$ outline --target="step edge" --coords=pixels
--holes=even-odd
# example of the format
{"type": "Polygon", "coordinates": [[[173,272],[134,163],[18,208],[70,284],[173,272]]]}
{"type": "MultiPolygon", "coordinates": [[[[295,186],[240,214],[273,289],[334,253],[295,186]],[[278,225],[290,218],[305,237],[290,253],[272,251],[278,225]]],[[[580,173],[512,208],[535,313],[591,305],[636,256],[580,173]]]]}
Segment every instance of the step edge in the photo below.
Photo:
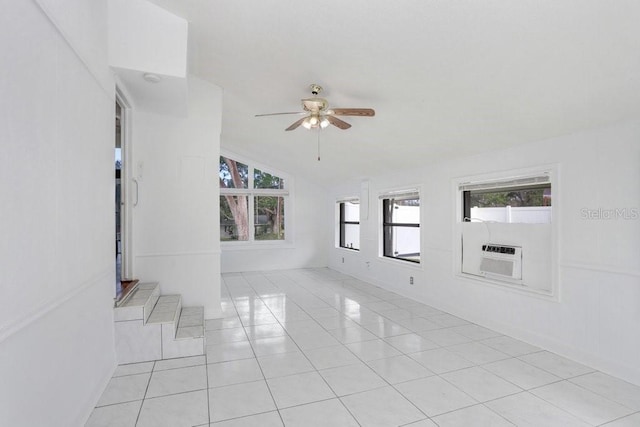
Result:
{"type": "Polygon", "coordinates": [[[114,307],[114,309],[127,308],[139,307],[143,307],[149,299],[153,296],[153,291],[145,301],[139,304],[131,305],[124,305],[132,299],[133,293],[134,295],[141,285],[147,285],[152,284],[159,288],[159,282],[139,282],[134,285],[133,291],[129,292],[128,294],[122,301],[118,302],[118,305],[114,307]]]}
{"type": "Polygon", "coordinates": [[[179,318],[182,308],[182,296],[179,294],[171,294],[169,295],[160,295],[154,306],[151,310],[148,319],[150,319],[153,315],[153,313],[158,304],[163,304],[160,300],[164,297],[178,296],[179,298],[177,304],[176,302],[176,307],[173,311],[173,317],[170,319],[159,321],[153,321],[147,320],[146,324],[169,324],[174,323],[176,331],[179,318]]]}

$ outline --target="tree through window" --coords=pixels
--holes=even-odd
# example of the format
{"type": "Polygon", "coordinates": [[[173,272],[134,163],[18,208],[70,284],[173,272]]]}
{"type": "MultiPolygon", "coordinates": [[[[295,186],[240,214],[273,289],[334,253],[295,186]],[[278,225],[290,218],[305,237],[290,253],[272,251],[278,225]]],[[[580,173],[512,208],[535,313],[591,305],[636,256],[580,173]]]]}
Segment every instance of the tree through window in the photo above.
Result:
{"type": "Polygon", "coordinates": [[[288,200],[288,192],[285,186],[286,179],[224,156],[220,156],[219,166],[220,198],[220,241],[262,241],[285,240],[285,207],[288,200]]]}
{"type": "MultiPolygon", "coordinates": [[[[225,194],[220,196],[220,212],[221,240],[236,240],[245,241],[249,240],[248,203],[248,197],[244,195],[225,194]]],[[[246,189],[248,185],[248,166],[239,162],[221,156],[219,173],[220,189],[225,188],[246,189]]]]}

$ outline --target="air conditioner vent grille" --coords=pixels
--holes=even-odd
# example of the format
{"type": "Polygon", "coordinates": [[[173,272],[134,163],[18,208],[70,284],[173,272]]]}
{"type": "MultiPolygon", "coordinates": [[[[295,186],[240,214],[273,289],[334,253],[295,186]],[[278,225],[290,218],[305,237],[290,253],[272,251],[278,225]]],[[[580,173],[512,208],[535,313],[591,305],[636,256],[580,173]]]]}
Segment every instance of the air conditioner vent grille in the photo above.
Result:
{"type": "Polygon", "coordinates": [[[487,276],[514,281],[521,281],[522,277],[522,248],[520,247],[495,244],[486,244],[482,246],[482,255],[480,267],[480,271],[487,276]]]}
{"type": "Polygon", "coordinates": [[[514,263],[511,261],[499,260],[487,258],[483,258],[481,262],[481,271],[488,273],[496,274],[509,277],[513,276],[513,271],[514,263]]]}

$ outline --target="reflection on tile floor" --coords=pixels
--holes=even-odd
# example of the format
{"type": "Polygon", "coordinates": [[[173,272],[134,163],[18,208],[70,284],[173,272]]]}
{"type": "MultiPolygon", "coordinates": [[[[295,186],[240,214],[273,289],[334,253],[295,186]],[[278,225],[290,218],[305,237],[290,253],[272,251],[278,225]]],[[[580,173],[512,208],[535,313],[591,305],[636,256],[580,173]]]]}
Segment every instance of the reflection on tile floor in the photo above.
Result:
{"type": "Polygon", "coordinates": [[[562,426],[640,426],[640,388],[580,364],[380,288],[327,269],[304,269],[282,271],[223,274],[223,318],[206,321],[207,355],[119,366],[86,426],[222,427],[227,426],[328,426],[562,426]]]}

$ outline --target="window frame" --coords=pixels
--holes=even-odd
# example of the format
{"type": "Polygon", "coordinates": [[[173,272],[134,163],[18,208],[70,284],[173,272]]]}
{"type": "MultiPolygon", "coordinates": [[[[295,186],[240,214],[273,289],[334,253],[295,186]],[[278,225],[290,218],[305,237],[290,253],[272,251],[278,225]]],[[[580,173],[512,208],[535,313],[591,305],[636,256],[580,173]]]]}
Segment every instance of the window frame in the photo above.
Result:
{"type": "Polygon", "coordinates": [[[351,198],[349,199],[343,199],[337,201],[338,207],[338,218],[337,247],[348,250],[356,251],[360,251],[360,247],[356,248],[346,246],[345,239],[346,235],[345,230],[345,225],[358,225],[358,236],[360,233],[360,220],[356,221],[345,221],[345,203],[352,203],[357,202],[359,209],[358,216],[360,219],[360,200],[357,198],[351,198]]]}
{"type": "Polygon", "coordinates": [[[286,246],[291,247],[293,243],[293,195],[291,190],[293,186],[293,180],[292,176],[241,156],[228,152],[220,152],[219,157],[227,158],[248,166],[247,188],[235,188],[219,187],[219,196],[248,196],[248,226],[249,236],[248,240],[224,240],[218,239],[222,248],[231,249],[248,249],[257,247],[274,246],[281,247],[286,246]],[[255,238],[255,197],[282,197],[284,204],[284,239],[260,240],[255,238]],[[256,169],[284,180],[283,189],[263,188],[254,188],[254,175],[256,169]]]}
{"type": "Polygon", "coordinates": [[[422,217],[422,197],[420,188],[407,188],[399,190],[387,191],[379,194],[379,210],[380,214],[379,229],[380,233],[379,244],[379,255],[380,259],[385,260],[397,261],[409,266],[421,267],[423,265],[421,257],[422,253],[422,233],[421,229],[422,217]],[[394,227],[419,228],[419,238],[420,254],[418,260],[387,255],[391,242],[392,231],[394,227]],[[404,223],[389,221],[387,213],[389,200],[411,200],[416,199],[420,201],[420,209],[418,223],[404,223]]]}

